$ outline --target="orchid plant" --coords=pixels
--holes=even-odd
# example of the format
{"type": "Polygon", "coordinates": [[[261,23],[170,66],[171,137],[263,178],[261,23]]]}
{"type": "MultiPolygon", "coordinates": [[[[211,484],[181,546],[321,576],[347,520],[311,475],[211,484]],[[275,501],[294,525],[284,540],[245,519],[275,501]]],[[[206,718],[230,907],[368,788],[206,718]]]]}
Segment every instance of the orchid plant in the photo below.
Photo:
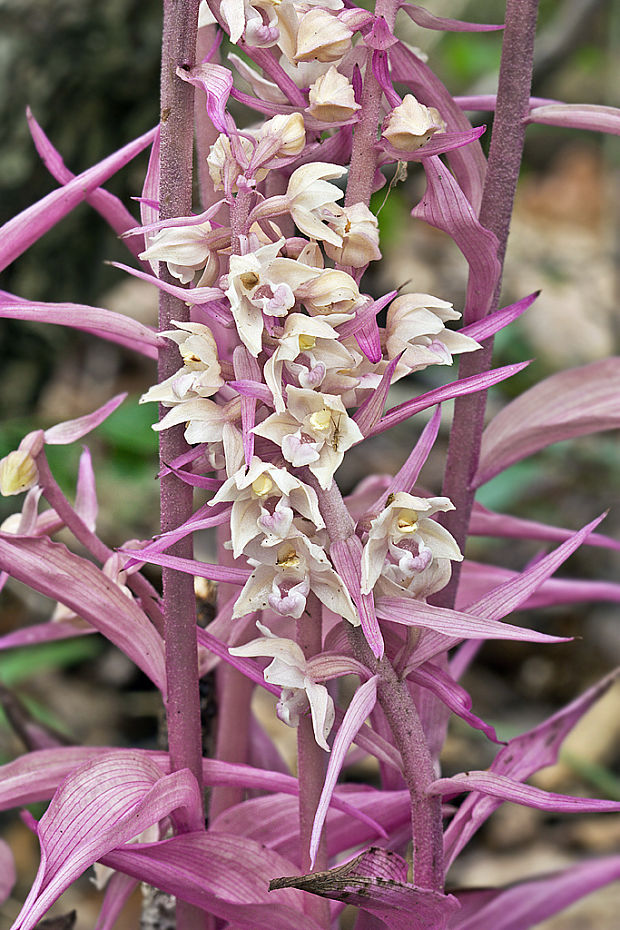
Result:
{"type": "MultiPolygon", "coordinates": [[[[160,289],[159,332],[105,308],[33,302],[2,292],[0,316],[74,326],[158,360],[158,378],[141,400],[160,404],[161,531],[155,538],[110,549],[96,534],[97,503],[91,455],[83,451],[73,503],[62,492],[47,463],[46,446],[77,442],[104,421],[124,399],[118,396],[90,415],[31,433],[0,464],[1,493],[25,495],[21,509],[0,530],[0,570],[59,602],[53,621],[3,636],[1,648],[99,632],[128,656],[160,690],[167,715],[168,751],[61,745],[39,731],[28,753],[0,767],[0,799],[4,809],[50,800],[40,821],[24,813],[42,848],[39,872],[12,930],[33,929],[66,888],[93,865],[103,894],[97,930],[111,929],[138,882],[175,896],[177,928],[335,929],[346,904],[356,906],[355,929],[525,930],[620,875],[620,856],[610,856],[503,888],[452,888],[449,867],[489,816],[506,800],[553,812],[618,811],[619,802],[557,795],[527,784],[528,777],[555,761],[565,736],[617,677],[617,670],[534,728],[501,745],[489,769],[441,777],[439,757],[451,713],[497,742],[493,728],[475,715],[459,679],[488,638],[552,644],[561,638],[506,622],[513,610],[600,594],[597,584],[548,580],[583,542],[618,550],[620,543],[594,532],[601,517],[575,531],[493,513],[474,503],[476,488],[549,443],[620,425],[614,386],[620,376],[617,358],[556,374],[511,402],[483,429],[486,391],[528,363],[492,368],[492,337],[532,305],[535,294],[499,310],[503,262],[526,125],[537,122],[620,134],[620,110],[529,97],[537,0],[508,0],[503,28],[438,18],[416,4],[379,0],[373,13],[346,0],[164,0],[161,125],[78,176],[72,176],[32,115],[32,139],[60,186],[0,230],[0,260],[4,268],[84,199],[103,216],[127,245],[135,261],[122,269],[160,289]],[[463,314],[439,296],[394,290],[374,300],[365,290],[364,273],[382,255],[377,221],[369,198],[410,163],[420,163],[428,187],[411,216],[451,235],[470,267],[463,314]],[[421,30],[505,31],[497,95],[454,99],[425,61],[393,31],[399,9],[421,30]],[[344,497],[336,475],[345,457],[370,438],[425,411],[425,426],[412,419],[413,446],[395,476],[371,475],[344,497]],[[518,573],[472,565],[462,558],[469,533],[560,543],[518,573]],[[297,773],[292,775],[253,715],[254,690],[271,692],[281,724],[296,729],[297,773]],[[152,151],[140,199],[141,225],[102,185],[148,145],[152,151]],[[430,496],[417,481],[439,431],[442,401],[456,400],[442,496],[430,496]],[[214,669],[219,681],[215,757],[202,757],[198,681],[214,669]],[[194,578],[218,583],[217,614],[206,629],[196,624],[194,578]],[[459,355],[459,377],[421,395],[412,374],[430,366],[450,364],[459,355]],[[193,558],[193,533],[216,527],[220,546],[217,564],[193,558]],[[338,781],[351,763],[366,758],[375,762],[378,781],[355,787],[338,781]],[[488,160],[465,111],[495,110],[488,160]],[[404,377],[412,398],[389,408],[388,389],[404,377]],[[88,554],[79,555],[51,538],[64,528],[88,554]],[[162,566],[163,588],[156,589],[142,571],[147,563],[162,566]],[[199,203],[192,201],[193,146],[197,151],[199,203]],[[194,511],[194,487],[214,493],[194,511]],[[347,705],[338,680],[356,682],[347,705]],[[247,126],[232,117],[245,107],[247,126]],[[224,36],[232,51],[219,56],[224,36]]],[[[3,844],[0,893],[10,895],[14,873],[10,850],[3,844]]],[[[602,596],[620,601],[620,587],[608,584],[602,596]]]]}

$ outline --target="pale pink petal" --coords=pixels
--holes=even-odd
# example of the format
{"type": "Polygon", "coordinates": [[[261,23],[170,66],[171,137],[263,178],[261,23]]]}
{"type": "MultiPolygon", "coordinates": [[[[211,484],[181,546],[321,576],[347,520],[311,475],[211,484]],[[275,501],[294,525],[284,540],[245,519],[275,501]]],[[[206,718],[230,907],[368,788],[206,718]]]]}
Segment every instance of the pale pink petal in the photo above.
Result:
{"type": "Polygon", "coordinates": [[[233,85],[233,76],[230,70],[214,63],[204,62],[189,70],[177,68],[176,73],[180,78],[205,92],[207,113],[212,123],[219,132],[228,132],[225,108],[233,85]]]}
{"type": "Polygon", "coordinates": [[[620,427],[620,358],[612,357],[554,374],[528,390],[511,402],[492,419],[483,433],[480,462],[472,486],[478,487],[511,465],[553,443],[579,436],[620,427]]]}
{"type": "Polygon", "coordinates": [[[377,697],[377,676],[373,676],[356,690],[335,737],[320,799],[317,808],[313,824],[310,847],[311,868],[314,865],[327,812],[345,756],[360,728],[375,706],[377,697]]]}
{"type": "Polygon", "coordinates": [[[76,177],[61,188],[52,192],[8,221],[0,230],[0,271],[5,268],[72,210],[92,192],[130,161],[152,142],[156,132],[154,128],[76,177]]]}
{"type": "Polygon", "coordinates": [[[62,603],[91,624],[127,655],[165,693],[165,670],[163,641],[146,615],[134,600],[128,596],[91,562],[70,552],[64,545],[52,542],[46,538],[33,538],[0,533],[0,568],[38,592],[62,603]]]}
{"type": "Polygon", "coordinates": [[[92,533],[95,529],[98,511],[95,478],[90,451],[85,446],[80,456],[75,501],[75,510],[85,524],[92,533]]]}
{"type": "Polygon", "coordinates": [[[299,888],[305,891],[362,908],[378,918],[388,930],[446,930],[449,918],[458,910],[459,904],[455,897],[438,892],[421,889],[406,883],[407,862],[390,850],[371,848],[346,864],[327,871],[272,881],[270,888],[299,888]]]}
{"type": "Polygon", "coordinates": [[[116,396],[92,413],[73,420],[62,422],[44,431],[44,442],[51,445],[66,445],[81,439],[107,419],[127,397],[126,392],[116,396]]]}

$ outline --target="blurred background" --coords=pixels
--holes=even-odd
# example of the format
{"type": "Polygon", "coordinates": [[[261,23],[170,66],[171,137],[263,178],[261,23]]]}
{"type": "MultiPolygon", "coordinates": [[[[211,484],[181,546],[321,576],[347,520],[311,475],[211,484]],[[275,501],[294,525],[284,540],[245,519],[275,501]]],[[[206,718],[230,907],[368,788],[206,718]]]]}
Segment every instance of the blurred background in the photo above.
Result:
{"type": "MultiPolygon", "coordinates": [[[[27,104],[74,173],[78,173],[157,123],[161,3],[145,0],[0,0],[0,224],[56,187],[33,148],[24,114],[27,104]]],[[[533,358],[527,370],[492,391],[489,414],[548,374],[616,353],[619,345],[620,139],[538,125],[529,129],[504,278],[503,306],[541,287],[542,295],[530,311],[496,339],[496,365],[533,358]]],[[[118,391],[129,391],[130,399],[88,439],[95,463],[100,504],[99,533],[110,546],[154,533],[157,523],[155,407],[136,403],[154,377],[154,366],[113,345],[60,327],[2,320],[0,327],[0,458],[30,430],[89,412],[118,391]]],[[[156,697],[123,657],[93,636],[33,649],[0,653],[0,684],[15,693],[35,717],[61,730],[69,740],[94,744],[155,746],[159,710],[156,697]]],[[[474,710],[507,738],[540,721],[620,662],[617,608],[612,604],[554,608],[514,619],[577,640],[545,649],[521,644],[487,644],[464,684],[474,697],[474,710]]],[[[153,325],[156,320],[156,290],[103,263],[108,259],[126,261],[127,252],[99,216],[83,203],[0,276],[0,288],[32,300],[76,302],[115,309],[153,325]]],[[[491,509],[576,528],[611,506],[603,531],[617,538],[620,525],[620,476],[617,434],[605,433],[560,444],[506,471],[481,489],[479,500],[491,509]]],[[[533,94],[567,101],[620,105],[620,6],[611,0],[541,0],[533,94]]],[[[453,874],[455,883],[501,883],[620,847],[620,822],[615,816],[561,818],[505,804],[485,828],[453,874]]],[[[449,238],[408,217],[424,190],[423,170],[411,165],[407,180],[393,188],[379,214],[383,261],[365,277],[366,289],[377,295],[404,283],[462,306],[467,266],[449,238]]],[[[554,791],[620,798],[620,691],[612,690],[575,733],[560,765],[541,774],[535,783],[554,791]]],[[[502,33],[443,33],[420,30],[403,16],[399,34],[428,54],[430,64],[455,95],[495,92],[502,33]]],[[[371,472],[396,471],[422,426],[418,418],[370,442],[338,474],[345,491],[371,472]]],[[[613,889],[608,888],[542,926],[548,930],[616,927],[613,889]]],[[[50,616],[51,604],[12,583],[0,595],[0,634],[50,616]]],[[[0,829],[17,851],[22,882],[0,916],[0,930],[9,924],[37,866],[33,840],[17,820],[2,815],[0,829]]],[[[444,758],[446,772],[486,766],[495,749],[464,726],[453,725],[444,758]]],[[[539,552],[536,544],[474,539],[467,555],[517,569],[539,552]]],[[[482,22],[500,22],[504,5],[496,0],[427,0],[425,7],[440,15],[482,22]]],[[[618,555],[584,547],[562,572],[577,577],[619,580],[618,555]]],[[[129,204],[140,193],[147,157],[144,153],[105,186],[129,204]]],[[[455,378],[453,369],[433,368],[397,385],[394,403],[455,378]]],[[[52,468],[64,490],[73,495],[79,448],[49,449],[52,468]]],[[[429,491],[439,492],[450,413],[446,408],[439,444],[421,476],[429,491]]],[[[4,717],[0,717],[0,763],[25,749],[4,717]]],[[[77,927],[92,927],[99,897],[84,883],[77,927]]],[[[21,498],[0,499],[0,521],[18,508],[21,498]]],[[[491,115],[477,114],[474,121],[491,124],[491,115]]],[[[385,188],[376,195],[375,208],[385,199],[385,188]]],[[[58,914],[73,905],[62,900],[58,914]]],[[[135,913],[125,926],[137,926],[135,913]]]]}

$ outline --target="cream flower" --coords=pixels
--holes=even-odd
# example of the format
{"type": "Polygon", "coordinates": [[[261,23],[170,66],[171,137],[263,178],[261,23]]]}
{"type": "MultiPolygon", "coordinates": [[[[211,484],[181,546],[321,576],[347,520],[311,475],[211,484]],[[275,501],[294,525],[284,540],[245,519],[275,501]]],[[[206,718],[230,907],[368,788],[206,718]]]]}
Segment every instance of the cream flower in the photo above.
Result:
{"type": "Polygon", "coordinates": [[[349,314],[362,299],[356,282],[349,274],[343,271],[334,269],[324,269],[318,274],[301,285],[297,291],[297,296],[304,304],[311,314],[349,314]]]}
{"type": "Polygon", "coordinates": [[[297,33],[297,45],[295,57],[295,61],[306,61],[317,60],[321,62],[331,62],[340,61],[345,53],[350,47],[353,34],[351,30],[336,17],[326,10],[319,8],[314,8],[302,16],[297,33]]]}
{"type": "Polygon", "coordinates": [[[233,620],[254,611],[271,609],[280,615],[299,619],[304,612],[308,595],[311,591],[332,611],[357,626],[360,622],[356,609],[342,580],[333,568],[323,549],[296,528],[297,535],[291,537],[278,546],[263,547],[255,540],[245,548],[250,562],[255,568],[234,605],[233,620]]]}
{"type": "Polygon", "coordinates": [[[330,221],[330,225],[342,238],[342,247],[336,247],[329,243],[325,243],[325,250],[328,256],[338,263],[358,268],[363,267],[371,261],[380,259],[378,222],[376,217],[364,203],[357,203],[343,209],[341,214],[330,221]]]}
{"type": "Polygon", "coordinates": [[[212,506],[225,501],[233,501],[230,526],[234,558],[239,557],[247,544],[258,536],[264,535],[263,544],[274,545],[287,538],[292,528],[293,510],[313,523],[317,530],[324,527],[324,522],[320,514],[316,492],[284,469],[262,461],[255,455],[247,469],[243,466],[225,482],[209,504],[212,506]]]}
{"type": "Polygon", "coordinates": [[[403,587],[407,587],[414,576],[427,570],[433,561],[442,559],[459,561],[463,558],[455,540],[448,531],[430,517],[435,513],[453,510],[454,506],[446,497],[420,498],[404,492],[399,492],[394,495],[380,515],[372,521],[362,556],[362,572],[361,589],[364,594],[370,593],[382,573],[403,587]],[[392,558],[389,564],[385,564],[388,555],[392,558]]]}
{"type": "Polygon", "coordinates": [[[30,452],[25,449],[19,449],[11,452],[0,461],[0,493],[4,496],[16,495],[32,488],[38,483],[38,470],[36,462],[30,452]]]}
{"type": "Polygon", "coordinates": [[[208,397],[217,392],[224,383],[221,373],[216,343],[211,331],[207,326],[199,323],[171,321],[179,329],[160,333],[164,336],[177,343],[184,364],[181,369],[164,381],[151,387],[140,399],[140,403],[155,401],[171,406],[197,396],[208,397]]]}
{"type": "Polygon", "coordinates": [[[149,247],[138,256],[142,259],[152,262],[162,261],[167,263],[169,273],[185,284],[193,280],[196,271],[204,268],[211,256],[208,234],[212,231],[212,225],[209,221],[198,224],[164,228],[150,237],[149,247]]]}
{"type": "Polygon", "coordinates": [[[288,115],[279,114],[266,121],[262,126],[260,134],[261,141],[267,140],[273,137],[277,140],[278,146],[273,157],[284,158],[300,154],[305,147],[306,137],[303,117],[301,113],[293,113],[288,115]]]}
{"type": "Polygon", "coordinates": [[[339,178],[346,174],[347,168],[327,163],[315,162],[297,168],[291,175],[286,194],[288,208],[295,223],[302,232],[314,239],[328,242],[337,247],[342,245],[342,237],[329,228],[323,220],[328,221],[341,212],[341,208],[335,203],[343,197],[343,191],[328,181],[339,178]]]}
{"type": "Polygon", "coordinates": [[[388,311],[386,325],[386,349],[389,360],[404,352],[395,372],[395,380],[413,371],[421,370],[429,365],[452,365],[454,354],[475,351],[481,347],[476,341],[465,335],[445,328],[445,322],[460,319],[461,314],[453,309],[452,304],[427,294],[408,294],[394,299],[388,311]]]}
{"type": "Polygon", "coordinates": [[[282,370],[285,365],[288,372],[295,374],[301,387],[308,389],[319,388],[330,369],[350,368],[354,363],[354,358],[350,353],[339,341],[339,336],[328,318],[320,316],[311,317],[298,313],[290,313],[286,320],[283,333],[278,339],[279,345],[265,365],[264,372],[265,380],[273,395],[276,412],[283,413],[286,407],[282,390],[282,370]],[[292,364],[299,359],[298,364],[292,364]]]}
{"type": "Polygon", "coordinates": [[[298,727],[300,716],[310,710],[316,742],[326,751],[331,751],[326,741],[334,723],[335,713],[333,701],[325,686],[316,682],[311,673],[302,650],[295,642],[289,639],[275,636],[264,624],[256,623],[263,636],[242,646],[229,648],[230,654],[234,656],[250,657],[267,656],[274,659],[264,670],[265,681],[282,687],[281,697],[277,705],[277,716],[290,727],[298,727]]]}
{"type": "Polygon", "coordinates": [[[336,122],[350,119],[357,110],[361,109],[361,105],[356,103],[353,86],[345,75],[340,73],[333,64],[326,73],[318,78],[311,86],[309,90],[309,104],[308,111],[315,119],[330,122],[336,122]]]}
{"type": "Polygon", "coordinates": [[[255,433],[271,440],[279,445],[286,460],[296,467],[308,466],[324,490],[331,486],[334,473],[342,462],[346,450],[364,438],[354,420],[349,417],[340,397],[290,386],[287,389],[287,410],[283,413],[274,413],[253,429],[255,433]]]}
{"type": "Polygon", "coordinates": [[[237,44],[242,35],[250,46],[259,47],[269,47],[277,42],[279,35],[277,24],[276,3],[268,0],[249,2],[245,0],[222,0],[220,7],[220,12],[229,30],[230,39],[233,44],[237,44]],[[259,11],[264,11],[264,18],[259,11]]]}
{"type": "Polygon", "coordinates": [[[445,123],[436,109],[419,103],[413,95],[407,94],[400,105],[394,108],[384,121],[382,135],[396,149],[400,151],[410,151],[415,150],[425,144],[435,132],[445,131],[445,123]]]}

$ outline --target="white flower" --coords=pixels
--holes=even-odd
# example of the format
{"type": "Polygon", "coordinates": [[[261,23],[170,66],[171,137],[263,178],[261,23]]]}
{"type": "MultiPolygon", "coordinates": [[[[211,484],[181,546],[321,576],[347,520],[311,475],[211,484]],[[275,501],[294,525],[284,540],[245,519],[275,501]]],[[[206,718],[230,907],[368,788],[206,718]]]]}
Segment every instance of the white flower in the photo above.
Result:
{"type": "Polygon", "coordinates": [[[328,122],[336,122],[350,119],[357,110],[361,109],[361,105],[355,102],[354,90],[352,85],[347,77],[339,72],[333,64],[326,73],[318,78],[311,86],[309,90],[309,104],[308,111],[315,119],[328,122]]]}
{"type": "Polygon", "coordinates": [[[343,177],[347,168],[328,163],[316,162],[298,167],[292,174],[289,181],[286,194],[288,208],[295,223],[302,232],[314,239],[328,242],[340,248],[343,238],[321,221],[328,220],[340,213],[341,209],[335,202],[343,197],[343,192],[328,180],[343,177]]]}
{"type": "Polygon", "coordinates": [[[312,676],[302,650],[295,642],[289,639],[275,636],[264,624],[257,623],[258,628],[265,635],[242,646],[229,648],[230,655],[247,657],[268,656],[274,659],[264,670],[265,681],[282,687],[281,697],[277,706],[278,717],[289,726],[298,727],[300,715],[310,710],[316,742],[326,751],[331,751],[326,740],[333,726],[335,715],[333,700],[324,685],[317,683],[312,676]]]}
{"type": "Polygon", "coordinates": [[[360,622],[356,609],[342,580],[333,568],[323,549],[296,528],[296,534],[277,547],[262,547],[256,540],[245,547],[250,561],[255,567],[234,606],[233,619],[244,616],[252,611],[271,609],[278,614],[299,619],[305,610],[307,596],[311,591],[332,611],[357,626],[360,622]]]}
{"type": "Polygon", "coordinates": [[[361,202],[342,209],[342,213],[330,221],[330,225],[342,238],[342,247],[336,247],[329,243],[325,243],[325,250],[328,256],[338,263],[358,268],[364,267],[371,261],[380,259],[378,222],[376,216],[370,211],[366,205],[361,202]]]}
{"type": "Polygon", "coordinates": [[[210,328],[199,323],[171,321],[179,329],[160,333],[178,344],[180,354],[184,364],[177,372],[164,381],[151,387],[140,399],[140,403],[155,401],[171,406],[197,396],[208,397],[217,392],[224,383],[221,373],[216,343],[210,328]]]}
{"type": "Polygon", "coordinates": [[[321,62],[331,62],[340,61],[351,45],[352,31],[336,17],[326,10],[319,8],[314,8],[302,16],[297,33],[297,45],[295,57],[295,61],[306,61],[317,60],[321,62]]]}
{"type": "Polygon", "coordinates": [[[164,228],[149,236],[149,247],[138,256],[150,262],[165,261],[170,273],[184,284],[193,280],[196,271],[203,269],[208,262],[216,257],[211,254],[208,234],[213,231],[211,223],[207,221],[197,224],[164,228]]]}
{"type": "Polygon", "coordinates": [[[380,515],[372,521],[362,556],[362,576],[361,589],[364,594],[370,593],[382,573],[401,586],[407,587],[414,576],[426,571],[435,560],[450,560],[461,561],[463,557],[454,539],[446,529],[430,518],[434,513],[454,510],[454,505],[446,497],[420,498],[404,492],[399,492],[394,495],[380,515]],[[391,561],[386,567],[385,561],[389,554],[391,561]]]}
{"type": "Polygon", "coordinates": [[[382,134],[394,148],[400,151],[410,151],[415,150],[428,142],[434,133],[440,131],[445,131],[446,125],[437,110],[419,103],[413,95],[407,94],[402,103],[393,109],[384,120],[382,134]]]}
{"type": "Polygon", "coordinates": [[[420,370],[431,364],[452,365],[453,354],[474,351],[481,347],[476,341],[465,335],[445,328],[445,321],[460,319],[461,314],[453,309],[452,304],[427,294],[408,294],[394,299],[388,311],[386,325],[386,349],[389,360],[404,352],[397,367],[394,381],[413,371],[420,370]]]}
{"type": "Polygon", "coordinates": [[[328,489],[331,485],[334,473],[342,462],[346,450],[364,438],[354,420],[349,417],[340,397],[290,386],[287,389],[287,408],[284,413],[272,415],[253,429],[255,433],[271,440],[279,445],[286,460],[296,467],[307,465],[323,489],[328,489]]]}
{"type": "Polygon", "coordinates": [[[316,492],[284,469],[262,461],[255,455],[248,468],[244,466],[229,478],[225,482],[209,504],[213,505],[225,501],[233,501],[231,517],[231,534],[234,558],[239,557],[247,544],[261,534],[265,536],[262,544],[275,545],[288,536],[292,528],[293,510],[313,523],[317,530],[325,526],[320,514],[316,492]]]}

